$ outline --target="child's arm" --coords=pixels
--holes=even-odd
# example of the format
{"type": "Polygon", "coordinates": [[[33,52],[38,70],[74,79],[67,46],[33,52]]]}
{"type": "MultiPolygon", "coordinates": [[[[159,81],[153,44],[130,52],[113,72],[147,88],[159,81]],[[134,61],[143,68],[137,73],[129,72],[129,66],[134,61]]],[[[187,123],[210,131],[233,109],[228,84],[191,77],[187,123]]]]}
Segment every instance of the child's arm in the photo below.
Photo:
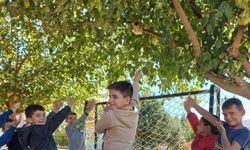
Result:
{"type": "Polygon", "coordinates": [[[78,129],[81,129],[85,124],[87,118],[89,114],[93,109],[94,108],[96,103],[95,100],[93,100],[88,103],[86,113],[85,111],[83,115],[82,113],[82,116],[73,123],[70,125],[68,126],[70,127],[78,129]]]}
{"type": "Polygon", "coordinates": [[[112,116],[114,116],[113,112],[111,111],[113,110],[109,110],[109,111],[104,112],[100,119],[100,120],[97,121],[95,127],[95,131],[98,133],[103,133],[106,132],[104,131],[113,127],[112,118],[112,116]]]}
{"type": "Polygon", "coordinates": [[[197,125],[199,124],[199,120],[197,116],[193,113],[191,111],[190,106],[188,102],[189,101],[184,101],[184,108],[187,113],[187,118],[195,134],[197,134],[197,125]]]}
{"type": "Polygon", "coordinates": [[[0,127],[2,127],[6,121],[13,112],[13,111],[9,109],[10,110],[8,110],[0,115],[0,127]]]}
{"type": "Polygon", "coordinates": [[[64,120],[67,117],[71,110],[71,108],[73,105],[74,100],[73,99],[71,96],[68,100],[68,106],[66,106],[57,113],[56,114],[56,115],[47,122],[46,123],[42,129],[44,131],[40,132],[38,130],[38,133],[41,133],[43,137],[49,136],[53,134],[53,133],[59,126],[64,120]]]}
{"type": "Polygon", "coordinates": [[[0,127],[2,127],[11,114],[16,112],[17,108],[20,106],[20,102],[16,102],[18,103],[10,103],[12,104],[8,105],[9,109],[5,112],[0,115],[0,127]]]}
{"type": "Polygon", "coordinates": [[[4,145],[5,144],[6,144],[10,141],[11,141],[13,135],[16,128],[20,122],[21,120],[21,118],[17,119],[15,119],[11,124],[11,125],[7,131],[5,132],[4,133],[0,138],[0,147],[4,145]]]}
{"type": "Polygon", "coordinates": [[[187,99],[188,103],[189,101],[190,106],[197,110],[202,116],[212,124],[215,126],[217,126],[217,120],[218,122],[217,118],[213,117],[214,116],[207,111],[198,105],[195,99],[194,99],[189,96],[187,99]]]}
{"type": "MultiPolygon", "coordinates": [[[[241,150],[242,146],[236,141],[234,140],[231,144],[230,141],[228,139],[225,128],[224,127],[222,123],[221,122],[217,122],[217,126],[219,131],[220,131],[221,135],[221,144],[222,142],[223,149],[228,150],[241,150]]],[[[243,138],[245,140],[249,138],[247,137],[248,136],[244,137],[240,139],[239,139],[242,143],[243,138]]]]}
{"type": "Polygon", "coordinates": [[[137,107],[139,103],[139,97],[138,92],[139,82],[142,76],[141,72],[136,72],[134,78],[133,89],[133,93],[132,100],[130,104],[132,105],[130,106],[134,106],[137,107]]]}
{"type": "Polygon", "coordinates": [[[0,147],[8,143],[11,139],[13,134],[14,134],[15,128],[16,127],[10,126],[8,130],[5,132],[4,133],[0,138],[0,147]]]}
{"type": "Polygon", "coordinates": [[[54,102],[53,105],[52,111],[51,111],[47,117],[46,123],[48,121],[55,116],[58,111],[59,113],[60,108],[63,106],[63,102],[59,100],[58,100],[54,102]]]}

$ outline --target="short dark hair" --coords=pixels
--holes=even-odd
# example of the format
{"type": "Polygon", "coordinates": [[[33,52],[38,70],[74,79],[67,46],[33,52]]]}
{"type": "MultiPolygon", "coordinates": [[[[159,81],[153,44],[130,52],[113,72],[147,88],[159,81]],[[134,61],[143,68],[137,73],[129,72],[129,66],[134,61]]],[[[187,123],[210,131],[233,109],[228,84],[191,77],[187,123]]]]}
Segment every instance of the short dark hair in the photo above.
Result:
{"type": "Polygon", "coordinates": [[[66,117],[66,121],[67,120],[69,116],[73,115],[77,116],[78,115],[74,112],[70,112],[68,116],[66,117]]]}
{"type": "Polygon", "coordinates": [[[120,82],[115,82],[111,84],[106,88],[110,89],[108,90],[113,89],[121,92],[124,97],[128,97],[126,96],[132,97],[133,93],[133,89],[132,84],[128,81],[118,81],[120,82]]]}
{"type": "Polygon", "coordinates": [[[39,110],[40,111],[45,111],[44,107],[40,105],[34,104],[30,105],[25,109],[25,111],[26,118],[31,118],[34,112],[39,110]]]}
{"type": "MultiPolygon", "coordinates": [[[[217,127],[212,124],[207,120],[203,117],[202,116],[200,120],[204,123],[205,126],[210,126],[211,130],[211,132],[215,135],[217,135],[219,132],[217,128],[217,127]]],[[[219,119],[219,117],[215,115],[213,115],[218,121],[219,119]]]]}
{"type": "Polygon", "coordinates": [[[242,102],[238,99],[236,98],[230,98],[226,100],[222,105],[222,110],[225,109],[230,108],[234,105],[239,109],[241,110],[244,109],[242,102]]]}
{"type": "Polygon", "coordinates": [[[72,115],[76,115],[76,116],[78,115],[74,112],[69,112],[71,113],[67,116],[72,115]]]}

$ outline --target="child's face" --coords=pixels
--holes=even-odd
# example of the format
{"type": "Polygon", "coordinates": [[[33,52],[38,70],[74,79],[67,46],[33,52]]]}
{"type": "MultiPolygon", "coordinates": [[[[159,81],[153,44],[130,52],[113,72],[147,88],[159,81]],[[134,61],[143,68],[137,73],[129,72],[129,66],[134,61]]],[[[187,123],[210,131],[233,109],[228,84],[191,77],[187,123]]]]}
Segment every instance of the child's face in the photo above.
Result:
{"type": "Polygon", "coordinates": [[[225,108],[223,109],[223,113],[225,122],[227,122],[228,123],[230,127],[237,127],[242,124],[242,118],[245,113],[244,109],[240,109],[235,105],[231,106],[233,107],[225,108]]]}
{"type": "Polygon", "coordinates": [[[69,125],[73,123],[77,120],[77,116],[75,115],[69,115],[66,120],[66,121],[69,125]]]}
{"type": "Polygon", "coordinates": [[[42,111],[38,110],[36,111],[32,114],[31,118],[27,118],[28,123],[34,125],[45,125],[46,121],[46,115],[45,111],[42,111]]]}
{"type": "Polygon", "coordinates": [[[109,103],[108,101],[109,106],[112,110],[112,108],[120,109],[125,107],[129,105],[131,100],[132,99],[128,96],[124,97],[120,91],[113,89],[109,89],[109,103]]]}
{"type": "Polygon", "coordinates": [[[200,120],[199,124],[197,124],[196,128],[197,126],[197,134],[202,135],[200,136],[205,136],[208,131],[209,130],[210,130],[209,126],[205,126],[204,122],[201,120],[200,120]]]}

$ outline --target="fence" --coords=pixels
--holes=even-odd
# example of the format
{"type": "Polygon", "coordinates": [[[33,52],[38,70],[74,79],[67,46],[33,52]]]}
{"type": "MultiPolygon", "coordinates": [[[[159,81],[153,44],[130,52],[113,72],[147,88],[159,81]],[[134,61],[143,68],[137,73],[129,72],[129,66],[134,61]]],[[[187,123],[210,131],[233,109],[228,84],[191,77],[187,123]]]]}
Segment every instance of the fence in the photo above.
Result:
{"type": "MultiPolygon", "coordinates": [[[[220,96],[220,89],[212,84],[209,90],[205,90],[180,93],[170,94],[157,96],[143,97],[140,98],[140,110],[139,117],[138,126],[135,143],[134,144],[134,149],[139,150],[171,150],[182,149],[193,137],[193,133],[190,126],[186,120],[186,114],[182,104],[185,99],[187,95],[195,95],[197,98],[200,105],[211,113],[219,116],[220,96]]],[[[95,134],[89,139],[87,137],[87,149],[101,149],[102,141],[102,135],[95,132],[92,130],[90,131],[95,134]]],[[[100,119],[100,115],[103,110],[102,106],[106,104],[106,102],[101,102],[96,105],[95,110],[95,123],[99,117],[100,119]]]]}

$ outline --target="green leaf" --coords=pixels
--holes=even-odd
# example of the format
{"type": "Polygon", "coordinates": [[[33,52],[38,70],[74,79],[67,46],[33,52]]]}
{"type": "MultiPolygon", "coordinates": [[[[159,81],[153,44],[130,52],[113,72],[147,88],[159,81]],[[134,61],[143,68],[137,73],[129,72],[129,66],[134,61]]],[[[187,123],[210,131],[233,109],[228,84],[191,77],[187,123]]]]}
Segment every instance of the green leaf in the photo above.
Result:
{"type": "Polygon", "coordinates": [[[222,43],[222,41],[218,39],[219,40],[216,40],[214,44],[217,49],[219,49],[221,47],[222,43]]]}

